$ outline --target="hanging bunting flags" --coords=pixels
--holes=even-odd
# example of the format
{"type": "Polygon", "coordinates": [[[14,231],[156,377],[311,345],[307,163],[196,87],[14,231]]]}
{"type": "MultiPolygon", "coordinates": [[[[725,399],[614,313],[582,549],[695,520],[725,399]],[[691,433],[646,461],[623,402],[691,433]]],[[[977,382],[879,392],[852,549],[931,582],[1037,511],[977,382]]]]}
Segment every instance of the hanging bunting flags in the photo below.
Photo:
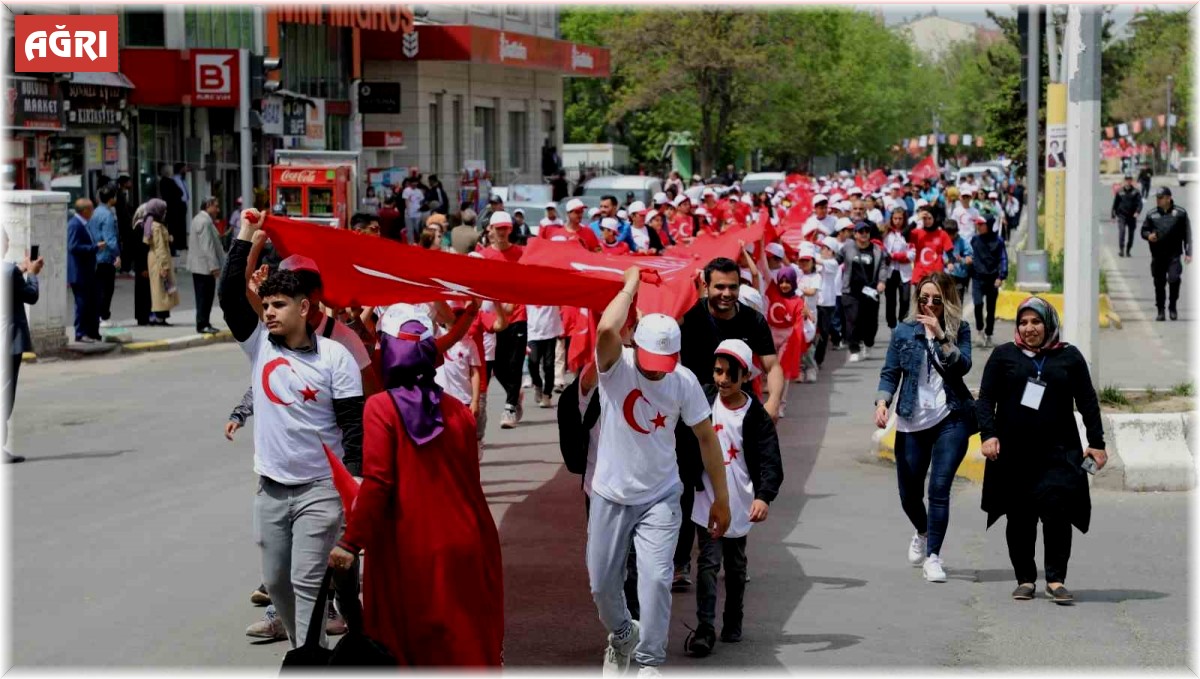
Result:
{"type": "Polygon", "coordinates": [[[963,134],[962,141],[963,145],[967,146],[971,146],[973,142],[973,136],[970,134],[963,134]]]}
{"type": "Polygon", "coordinates": [[[1114,127],[1110,126],[1105,128],[1105,133],[1109,140],[1114,138],[1115,131],[1114,127]]]}
{"type": "Polygon", "coordinates": [[[946,143],[947,137],[947,135],[943,133],[940,133],[937,135],[938,139],[938,144],[942,144],[946,143]]]}
{"type": "Polygon", "coordinates": [[[984,142],[984,138],[980,137],[976,137],[976,147],[983,147],[985,143],[984,142]]]}
{"type": "Polygon", "coordinates": [[[959,142],[959,134],[949,134],[949,144],[957,146],[959,142]]]}
{"type": "Polygon", "coordinates": [[[1177,124],[1177,116],[1174,114],[1170,114],[1168,117],[1168,125],[1171,127],[1175,127],[1177,124]]]}
{"type": "Polygon", "coordinates": [[[928,146],[928,135],[921,135],[919,139],[919,146],[924,147],[928,146]]]}
{"type": "Polygon", "coordinates": [[[1127,123],[1122,123],[1118,125],[1118,133],[1121,137],[1125,137],[1129,135],[1129,127],[1127,123]]]}
{"type": "Polygon", "coordinates": [[[1166,114],[1161,114],[1157,116],[1157,120],[1160,127],[1166,126],[1166,114]]]}
{"type": "Polygon", "coordinates": [[[1148,117],[1142,121],[1144,131],[1145,130],[1148,131],[1153,129],[1153,122],[1152,118],[1148,117]]]}
{"type": "Polygon", "coordinates": [[[1132,123],[1132,132],[1136,134],[1142,132],[1142,121],[1138,120],[1134,120],[1132,123]]]}

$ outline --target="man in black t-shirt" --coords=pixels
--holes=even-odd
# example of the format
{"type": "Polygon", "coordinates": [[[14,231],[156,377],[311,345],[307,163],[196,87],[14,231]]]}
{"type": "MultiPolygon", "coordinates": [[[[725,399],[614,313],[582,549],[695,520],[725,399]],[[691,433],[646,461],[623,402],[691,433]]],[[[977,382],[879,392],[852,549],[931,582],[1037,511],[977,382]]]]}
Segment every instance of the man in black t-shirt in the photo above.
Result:
{"type": "MultiPolygon", "coordinates": [[[[763,315],[739,301],[740,272],[737,263],[730,259],[721,257],[708,262],[703,274],[707,293],[683,316],[680,363],[694,374],[702,386],[713,383],[713,366],[716,349],[723,340],[734,339],[743,340],[761,361],[766,380],[766,410],[773,420],[777,419],[785,382],[769,327],[763,315]]],[[[690,516],[694,499],[694,491],[701,478],[702,465],[698,443],[688,427],[676,427],[677,457],[684,488],[681,504],[684,517],[690,516]]],[[[691,584],[688,578],[693,541],[695,537],[694,524],[685,520],[681,525],[675,556],[675,577],[673,587],[676,591],[685,589],[691,584]]]]}

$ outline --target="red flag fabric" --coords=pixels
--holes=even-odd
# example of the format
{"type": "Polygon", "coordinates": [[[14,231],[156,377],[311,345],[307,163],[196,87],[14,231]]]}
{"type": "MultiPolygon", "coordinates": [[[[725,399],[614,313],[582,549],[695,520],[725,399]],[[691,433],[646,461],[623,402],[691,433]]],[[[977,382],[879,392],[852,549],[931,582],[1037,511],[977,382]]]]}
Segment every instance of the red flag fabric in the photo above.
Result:
{"type": "Polygon", "coordinates": [[[887,175],[880,169],[876,169],[867,177],[866,182],[867,187],[869,187],[869,192],[878,192],[887,181],[887,175]]]}
{"type": "Polygon", "coordinates": [[[931,156],[925,156],[909,173],[910,179],[914,181],[923,181],[926,179],[936,179],[938,175],[937,169],[931,156]]]}
{"type": "Polygon", "coordinates": [[[346,468],[342,462],[326,444],[322,442],[323,448],[331,469],[333,482],[341,498],[345,514],[349,517],[359,490],[359,484],[346,468]]]}
{"type": "Polygon", "coordinates": [[[422,249],[388,240],[276,216],[266,216],[263,227],[281,255],[302,254],[314,260],[321,272],[326,304],[334,308],[389,305],[400,302],[417,303],[438,300],[464,300],[472,295],[496,301],[549,306],[584,306],[602,309],[621,289],[620,278],[598,279],[578,271],[566,271],[521,263],[464,257],[456,254],[422,249]]]}

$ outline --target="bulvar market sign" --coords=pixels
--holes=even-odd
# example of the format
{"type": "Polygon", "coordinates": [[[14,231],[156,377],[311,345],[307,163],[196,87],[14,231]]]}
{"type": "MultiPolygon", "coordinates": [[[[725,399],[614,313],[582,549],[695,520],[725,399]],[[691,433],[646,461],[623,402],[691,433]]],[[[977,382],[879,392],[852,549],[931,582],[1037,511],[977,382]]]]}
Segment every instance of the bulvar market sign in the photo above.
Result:
{"type": "Polygon", "coordinates": [[[414,19],[412,11],[408,6],[395,4],[390,5],[364,6],[349,4],[343,4],[330,7],[313,6],[282,6],[275,10],[279,23],[325,25],[363,30],[408,34],[414,30],[414,19]]]}
{"type": "Polygon", "coordinates": [[[65,128],[63,97],[62,88],[54,80],[15,78],[6,78],[6,96],[5,100],[7,112],[4,124],[8,127],[28,129],[61,130],[65,128]]]}

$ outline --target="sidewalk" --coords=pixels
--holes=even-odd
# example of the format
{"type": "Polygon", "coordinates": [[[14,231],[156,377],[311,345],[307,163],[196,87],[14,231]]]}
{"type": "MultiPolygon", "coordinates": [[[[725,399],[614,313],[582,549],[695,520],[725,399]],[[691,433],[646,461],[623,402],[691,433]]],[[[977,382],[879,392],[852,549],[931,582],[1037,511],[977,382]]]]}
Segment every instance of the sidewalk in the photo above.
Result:
{"type": "MultiPolygon", "coordinates": [[[[134,279],[130,276],[118,276],[111,306],[113,327],[101,328],[101,334],[109,339],[105,342],[117,342],[120,346],[118,353],[182,349],[217,342],[231,341],[231,336],[222,318],[219,306],[215,301],[210,317],[211,325],[221,331],[214,335],[202,335],[196,332],[195,323],[196,315],[195,298],[191,273],[181,268],[176,272],[181,304],[171,311],[168,321],[173,325],[168,327],[150,326],[138,326],[134,314],[134,279]]],[[[79,355],[108,354],[112,349],[95,345],[83,345],[72,342],[67,349],[79,355]]],[[[68,318],[74,318],[74,298],[68,294],[68,318]]],[[[68,326],[64,331],[71,340],[74,336],[74,327],[68,326]]]]}

